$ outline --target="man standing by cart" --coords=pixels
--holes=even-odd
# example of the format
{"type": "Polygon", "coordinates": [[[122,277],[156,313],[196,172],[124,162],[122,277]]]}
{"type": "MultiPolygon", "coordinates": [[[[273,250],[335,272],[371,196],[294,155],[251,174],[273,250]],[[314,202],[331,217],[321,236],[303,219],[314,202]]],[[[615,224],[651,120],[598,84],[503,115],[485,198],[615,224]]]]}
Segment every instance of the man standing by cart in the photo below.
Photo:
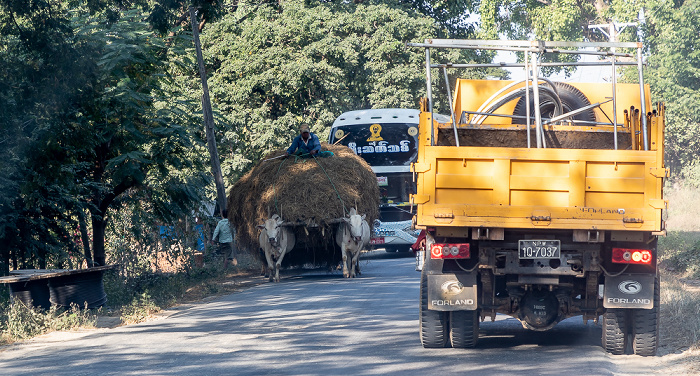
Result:
{"type": "Polygon", "coordinates": [[[227,212],[225,209],[222,213],[222,219],[218,223],[215,229],[212,237],[212,241],[218,241],[218,246],[216,252],[217,256],[223,256],[224,260],[224,268],[228,267],[229,260],[234,260],[233,237],[232,231],[227,218],[227,212]]]}

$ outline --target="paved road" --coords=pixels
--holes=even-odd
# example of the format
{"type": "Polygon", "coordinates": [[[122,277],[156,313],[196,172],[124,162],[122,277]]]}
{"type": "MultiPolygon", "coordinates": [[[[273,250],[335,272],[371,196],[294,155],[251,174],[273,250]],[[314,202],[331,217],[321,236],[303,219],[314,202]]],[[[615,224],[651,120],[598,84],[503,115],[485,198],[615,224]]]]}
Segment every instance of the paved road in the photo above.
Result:
{"type": "Polygon", "coordinates": [[[0,372],[5,375],[371,375],[435,375],[458,374],[489,375],[647,375],[655,359],[632,356],[611,357],[600,348],[600,326],[582,324],[580,318],[567,320],[548,332],[539,333],[524,330],[516,320],[503,316],[495,322],[482,323],[478,349],[422,349],[418,335],[418,304],[419,274],[415,271],[413,258],[401,258],[394,254],[375,253],[374,257],[362,261],[362,277],[347,281],[339,274],[310,274],[285,280],[278,284],[264,284],[212,301],[170,311],[169,316],[144,323],[116,328],[49,334],[24,343],[5,347],[0,353],[0,372]]]}

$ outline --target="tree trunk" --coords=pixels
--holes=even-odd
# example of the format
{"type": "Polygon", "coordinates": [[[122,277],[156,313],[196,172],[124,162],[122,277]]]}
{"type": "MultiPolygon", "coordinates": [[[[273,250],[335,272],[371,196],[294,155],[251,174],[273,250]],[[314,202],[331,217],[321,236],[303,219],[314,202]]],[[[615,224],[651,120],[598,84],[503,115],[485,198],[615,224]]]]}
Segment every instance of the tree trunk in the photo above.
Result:
{"type": "Polygon", "coordinates": [[[4,248],[2,254],[1,252],[2,256],[1,265],[2,267],[0,271],[0,276],[8,276],[10,268],[9,269],[10,263],[10,253],[9,249],[4,248]]]}
{"type": "Polygon", "coordinates": [[[93,247],[94,259],[93,266],[102,266],[106,265],[105,246],[105,236],[106,222],[105,218],[104,213],[93,213],[92,216],[93,242],[93,247]]]}
{"type": "Polygon", "coordinates": [[[87,224],[85,218],[85,214],[83,209],[78,209],[79,226],[80,230],[81,240],[84,250],[84,255],[88,268],[94,267],[90,246],[90,241],[87,230],[87,224]]]}
{"type": "Polygon", "coordinates": [[[200,76],[202,84],[203,93],[202,98],[203,115],[206,133],[208,147],[210,154],[210,159],[216,187],[217,195],[217,202],[222,213],[226,211],[226,194],[221,170],[219,157],[216,142],[214,125],[211,105],[208,88],[206,72],[202,55],[201,46],[199,38],[199,26],[196,21],[196,13],[194,8],[190,7],[190,13],[193,36],[195,44],[200,76]]]}

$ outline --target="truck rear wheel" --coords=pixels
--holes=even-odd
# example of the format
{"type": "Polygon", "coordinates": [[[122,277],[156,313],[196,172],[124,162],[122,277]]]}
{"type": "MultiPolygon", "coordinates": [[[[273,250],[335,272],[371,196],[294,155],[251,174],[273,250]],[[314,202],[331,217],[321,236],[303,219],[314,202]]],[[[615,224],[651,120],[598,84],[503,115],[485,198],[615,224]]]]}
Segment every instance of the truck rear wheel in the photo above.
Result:
{"type": "Polygon", "coordinates": [[[454,311],[450,312],[449,324],[450,326],[450,341],[453,348],[472,348],[476,345],[478,338],[479,323],[476,309],[468,311],[454,311]]]}
{"type": "Polygon", "coordinates": [[[632,310],[631,315],[633,326],[632,343],[634,354],[642,356],[655,356],[657,352],[659,333],[659,323],[660,285],[658,275],[655,279],[654,290],[654,307],[651,309],[636,309],[632,310]]]}
{"type": "Polygon", "coordinates": [[[607,309],[603,315],[602,326],[602,347],[608,352],[614,355],[621,355],[625,353],[628,334],[627,322],[628,310],[624,309],[607,309]]]}
{"type": "Polygon", "coordinates": [[[428,348],[441,348],[446,346],[447,340],[447,334],[448,318],[446,312],[429,310],[428,307],[428,296],[427,277],[424,271],[421,275],[421,283],[420,287],[421,301],[419,317],[420,333],[420,337],[423,347],[428,348]]]}

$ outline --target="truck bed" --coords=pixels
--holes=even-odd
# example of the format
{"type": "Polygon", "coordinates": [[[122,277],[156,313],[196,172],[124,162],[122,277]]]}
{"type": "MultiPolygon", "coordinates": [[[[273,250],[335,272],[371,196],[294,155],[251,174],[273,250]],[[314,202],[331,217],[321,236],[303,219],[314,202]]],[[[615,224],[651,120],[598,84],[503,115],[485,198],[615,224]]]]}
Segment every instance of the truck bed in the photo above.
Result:
{"type": "MultiPolygon", "coordinates": [[[[416,222],[422,228],[434,226],[621,230],[646,231],[661,231],[663,226],[661,213],[666,204],[662,197],[662,178],[668,173],[663,167],[663,151],[658,149],[656,140],[663,138],[657,117],[652,117],[651,134],[653,150],[547,149],[541,148],[429,146],[428,135],[423,135],[419,161],[414,167],[418,180],[418,193],[412,198],[418,206],[416,222]]],[[[422,113],[428,120],[431,114],[422,113]]]]}

